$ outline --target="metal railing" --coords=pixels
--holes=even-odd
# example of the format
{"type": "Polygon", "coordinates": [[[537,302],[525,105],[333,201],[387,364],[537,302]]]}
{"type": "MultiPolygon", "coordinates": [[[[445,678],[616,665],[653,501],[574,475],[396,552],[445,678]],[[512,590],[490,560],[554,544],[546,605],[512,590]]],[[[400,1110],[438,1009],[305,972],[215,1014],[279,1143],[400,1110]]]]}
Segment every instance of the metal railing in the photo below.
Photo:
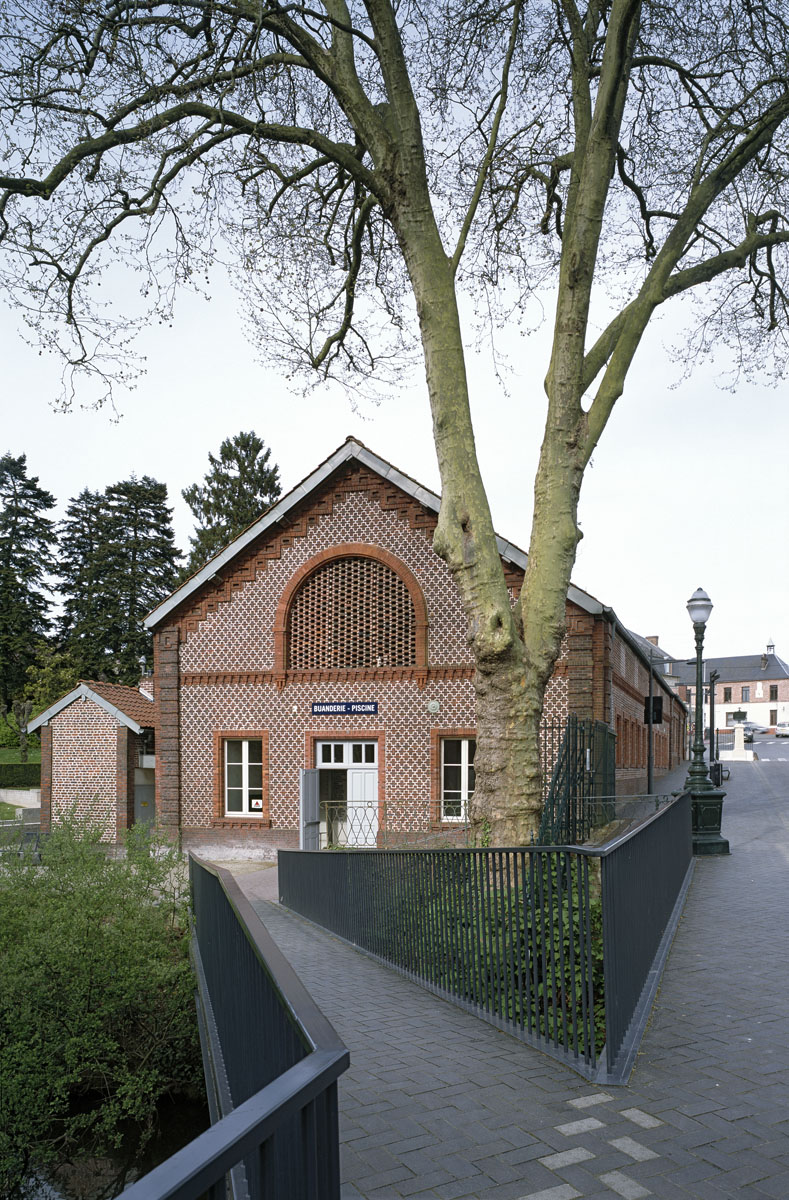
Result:
{"type": "Polygon", "coordinates": [[[650,1008],[693,869],[690,794],[686,793],[661,806],[653,815],[598,850],[601,866],[605,991],[606,1054],[609,1071],[627,1079],[650,1008]]]}
{"type": "Polygon", "coordinates": [[[670,802],[605,846],[336,852],[279,851],[279,884],[282,903],[462,1007],[557,1056],[589,1078],[619,1083],[631,1060],[632,1042],[654,975],[653,964],[675,916],[678,900],[692,863],[689,796],[670,802]]]}
{"type": "Polygon", "coordinates": [[[594,819],[605,821],[610,818],[600,811],[600,798],[612,796],[615,791],[615,735],[608,725],[600,721],[582,721],[572,714],[568,717],[563,737],[544,796],[543,813],[538,838],[541,844],[573,844],[586,842],[594,819]],[[593,800],[598,800],[596,811],[592,812],[593,800]]]}
{"type": "Polygon", "coordinates": [[[337,1079],[349,1064],[349,1053],[266,931],[230,874],[190,856],[195,931],[192,944],[198,983],[198,1011],[212,1127],[124,1192],[125,1200],[197,1200],[207,1192],[215,1200],[226,1197],[274,1200],[340,1200],[337,1079]]]}

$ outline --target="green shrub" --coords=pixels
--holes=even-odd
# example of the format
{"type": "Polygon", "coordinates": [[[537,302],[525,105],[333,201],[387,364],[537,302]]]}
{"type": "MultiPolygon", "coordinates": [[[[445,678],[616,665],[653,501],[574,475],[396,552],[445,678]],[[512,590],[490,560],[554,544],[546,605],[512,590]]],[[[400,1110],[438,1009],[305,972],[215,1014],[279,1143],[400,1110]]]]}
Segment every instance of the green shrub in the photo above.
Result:
{"type": "Polygon", "coordinates": [[[573,858],[559,862],[556,856],[537,855],[525,891],[503,886],[495,874],[486,877],[480,861],[474,869],[469,858],[465,869],[445,870],[434,878],[430,894],[420,894],[418,911],[412,910],[414,889],[407,900],[403,894],[386,913],[376,913],[376,919],[387,924],[386,936],[401,946],[402,964],[455,996],[493,1013],[557,1045],[571,1048],[577,1036],[579,1052],[586,1051],[584,1024],[591,990],[594,1021],[595,1052],[601,1052],[605,1039],[602,909],[597,883],[590,871],[588,929],[582,929],[583,911],[579,897],[579,862],[573,858]],[[582,932],[590,953],[581,953],[582,932]],[[411,936],[403,939],[402,930],[411,930],[411,936]]]}
{"type": "Polygon", "coordinates": [[[0,788],[25,788],[29,787],[36,788],[40,786],[41,768],[40,763],[22,763],[17,762],[13,763],[0,763],[0,788]]]}
{"type": "Polygon", "coordinates": [[[163,1096],[201,1088],[201,1067],[194,1004],[194,984],[188,956],[186,885],[183,865],[176,851],[135,825],[127,840],[125,857],[115,857],[101,841],[102,826],[72,818],[58,825],[43,845],[40,866],[29,857],[0,852],[0,1156],[0,1196],[24,1195],[24,1178],[77,1152],[101,1155],[120,1144],[123,1127],[134,1121],[143,1144],[155,1130],[156,1104],[163,1096]]]}

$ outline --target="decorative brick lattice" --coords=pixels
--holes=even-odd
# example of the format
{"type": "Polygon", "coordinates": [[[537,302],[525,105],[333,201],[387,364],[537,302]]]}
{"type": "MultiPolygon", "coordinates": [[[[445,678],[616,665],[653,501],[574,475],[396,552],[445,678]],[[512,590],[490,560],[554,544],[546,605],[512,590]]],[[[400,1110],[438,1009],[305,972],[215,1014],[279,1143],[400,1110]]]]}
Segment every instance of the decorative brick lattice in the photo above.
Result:
{"type": "Polygon", "coordinates": [[[104,840],[114,840],[116,829],[117,745],[117,720],[92,701],[85,699],[71,704],[51,719],[52,741],[52,818],[55,822],[75,805],[78,817],[102,821],[105,826],[104,840]]]}
{"type": "Polygon", "coordinates": [[[363,541],[382,547],[406,565],[418,581],[426,601],[429,621],[428,654],[430,664],[474,665],[465,634],[465,620],[457,588],[445,564],[433,552],[429,534],[414,528],[394,510],[384,510],[371,494],[366,492],[343,494],[325,514],[317,511],[305,520],[305,534],[280,547],[280,557],[268,558],[261,554],[256,560],[258,574],[250,578],[247,563],[239,567],[240,576],[226,582],[227,602],[218,603],[198,621],[186,625],[185,640],[180,648],[182,672],[268,671],[274,668],[274,627],[278,600],[299,567],[328,547],[342,543],[363,541]]]}
{"type": "Polygon", "coordinates": [[[364,668],[413,665],[415,661],[415,615],[410,595],[402,580],[386,564],[369,558],[347,557],[328,562],[311,574],[301,586],[292,604],[289,616],[287,644],[287,666],[294,669],[364,668]]]}

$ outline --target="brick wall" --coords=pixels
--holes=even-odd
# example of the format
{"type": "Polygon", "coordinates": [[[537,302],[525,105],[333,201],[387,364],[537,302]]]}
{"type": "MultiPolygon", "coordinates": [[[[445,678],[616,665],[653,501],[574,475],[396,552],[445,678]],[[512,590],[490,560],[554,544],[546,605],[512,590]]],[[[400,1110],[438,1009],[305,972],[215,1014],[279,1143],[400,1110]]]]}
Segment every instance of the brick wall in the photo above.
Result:
{"type": "MultiPolygon", "coordinates": [[[[318,731],[328,737],[380,736],[379,757],[385,742],[385,771],[380,768],[381,800],[398,813],[398,821],[423,830],[431,825],[431,743],[446,730],[475,728],[473,666],[459,594],[446,565],[433,553],[431,541],[435,520],[406,496],[399,502],[394,491],[369,472],[349,472],[293,516],[287,528],[267,532],[264,544],[255,546],[176,615],[172,626],[156,636],[157,692],[161,714],[157,745],[159,810],[162,814],[168,787],[175,795],[177,754],[176,728],[180,728],[180,809],[185,842],[236,833],[263,843],[293,841],[298,824],[299,768],[314,765],[309,756],[318,731]],[[428,622],[427,651],[413,668],[380,667],[374,670],[286,671],[276,655],[275,631],[281,598],[307,565],[338,545],[361,544],[382,548],[381,558],[402,564],[424,598],[428,622]],[[215,809],[215,775],[221,768],[216,732],[223,730],[265,733],[268,740],[268,820],[218,818],[215,809]],[[378,714],[367,717],[313,717],[311,703],[346,699],[378,702],[378,714]],[[177,650],[181,669],[180,695],[173,688],[177,650]],[[428,712],[430,701],[438,701],[439,713],[428,712]]],[[[563,657],[546,695],[546,717],[562,720],[568,712],[569,666],[563,657]]],[[[508,582],[515,593],[519,583],[518,573],[510,570],[508,582]]]]}
{"type": "MultiPolygon", "coordinates": [[[[617,791],[623,794],[633,794],[647,790],[648,727],[644,722],[644,703],[649,691],[649,673],[647,667],[622,638],[615,634],[612,643],[614,722],[616,736],[617,791]]],[[[672,691],[661,686],[657,678],[653,684],[654,694],[663,696],[663,724],[653,726],[653,747],[655,780],[684,760],[684,713],[672,691]]]]}
{"type": "MultiPolygon", "coordinates": [[[[74,702],[51,719],[48,728],[52,748],[50,797],[51,801],[51,820],[55,821],[74,806],[78,816],[100,821],[105,826],[104,839],[113,841],[116,834],[116,811],[118,726],[115,718],[90,699],[85,698],[74,702]]],[[[43,783],[42,778],[42,823],[44,818],[43,783]]]]}

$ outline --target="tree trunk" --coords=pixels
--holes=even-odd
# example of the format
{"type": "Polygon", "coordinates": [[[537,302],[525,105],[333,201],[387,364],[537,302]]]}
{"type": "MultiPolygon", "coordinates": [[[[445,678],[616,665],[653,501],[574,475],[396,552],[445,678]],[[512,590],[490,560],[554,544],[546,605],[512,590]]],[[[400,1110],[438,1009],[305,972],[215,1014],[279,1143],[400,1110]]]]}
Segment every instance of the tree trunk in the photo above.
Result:
{"type": "Polygon", "coordinates": [[[419,212],[400,210],[394,220],[416,298],[442,487],[442,505],[434,542],[436,551],[447,563],[460,591],[476,665],[476,707],[477,721],[476,790],[470,814],[477,840],[497,845],[527,845],[539,828],[542,805],[539,734],[544,695],[561,642],[564,615],[553,653],[526,656],[496,543],[489,507],[477,460],[470,414],[464,354],[453,274],[428,205],[419,212]]]}

